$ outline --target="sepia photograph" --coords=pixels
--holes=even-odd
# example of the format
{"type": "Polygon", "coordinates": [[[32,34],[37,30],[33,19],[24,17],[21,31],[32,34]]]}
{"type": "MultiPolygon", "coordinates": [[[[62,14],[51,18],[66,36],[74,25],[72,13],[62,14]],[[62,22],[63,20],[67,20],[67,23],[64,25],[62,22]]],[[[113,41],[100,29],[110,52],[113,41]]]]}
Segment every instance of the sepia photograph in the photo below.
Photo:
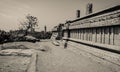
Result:
{"type": "Polygon", "coordinates": [[[120,0],[0,0],[0,72],[120,72],[120,0]]]}

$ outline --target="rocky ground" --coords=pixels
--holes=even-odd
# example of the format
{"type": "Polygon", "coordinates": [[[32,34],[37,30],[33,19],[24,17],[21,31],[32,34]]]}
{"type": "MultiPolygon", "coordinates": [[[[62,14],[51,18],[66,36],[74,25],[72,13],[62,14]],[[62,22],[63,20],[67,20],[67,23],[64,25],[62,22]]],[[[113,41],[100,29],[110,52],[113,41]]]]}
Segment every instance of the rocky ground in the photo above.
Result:
{"type": "Polygon", "coordinates": [[[0,56],[0,72],[26,72],[27,67],[30,61],[30,58],[29,57],[15,56],[0,56]]]}
{"type": "MultiPolygon", "coordinates": [[[[28,47],[24,45],[28,43],[26,42],[27,43],[21,42],[14,42],[12,43],[7,43],[0,46],[1,50],[0,51],[0,72],[26,72],[28,68],[28,66],[30,62],[33,51],[34,53],[33,49],[31,49],[28,47]]],[[[29,42],[28,44],[30,44],[29,42]]]]}

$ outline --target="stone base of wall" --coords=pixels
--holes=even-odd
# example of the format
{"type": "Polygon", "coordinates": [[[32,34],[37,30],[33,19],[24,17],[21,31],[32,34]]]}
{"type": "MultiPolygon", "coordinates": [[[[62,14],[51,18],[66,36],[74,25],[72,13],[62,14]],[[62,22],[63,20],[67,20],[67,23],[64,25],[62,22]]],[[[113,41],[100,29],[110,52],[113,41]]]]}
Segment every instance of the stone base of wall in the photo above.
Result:
{"type": "Polygon", "coordinates": [[[105,50],[116,53],[120,54],[120,46],[109,45],[105,44],[96,43],[94,42],[81,40],[77,39],[69,38],[70,39],[64,38],[65,41],[66,39],[73,42],[80,43],[91,46],[96,47],[100,49],[105,50]]]}
{"type": "Polygon", "coordinates": [[[82,46],[83,44],[78,43],[73,41],[68,41],[68,46],[71,47],[79,49],[80,51],[87,52],[85,54],[87,55],[88,54],[92,55],[105,60],[112,63],[117,65],[120,66],[120,55],[117,53],[112,52],[100,49],[96,47],[86,45],[82,46]]]}

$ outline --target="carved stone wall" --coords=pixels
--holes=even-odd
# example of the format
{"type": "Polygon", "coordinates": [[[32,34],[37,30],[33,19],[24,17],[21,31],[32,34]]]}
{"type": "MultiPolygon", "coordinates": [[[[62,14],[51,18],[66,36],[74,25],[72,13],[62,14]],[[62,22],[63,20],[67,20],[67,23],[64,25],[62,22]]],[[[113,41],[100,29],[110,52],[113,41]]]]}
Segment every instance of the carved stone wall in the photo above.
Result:
{"type": "Polygon", "coordinates": [[[106,26],[119,25],[120,25],[120,10],[119,10],[109,13],[96,16],[89,18],[88,18],[81,20],[71,23],[69,27],[70,29],[83,28],[97,27],[106,26]]]}

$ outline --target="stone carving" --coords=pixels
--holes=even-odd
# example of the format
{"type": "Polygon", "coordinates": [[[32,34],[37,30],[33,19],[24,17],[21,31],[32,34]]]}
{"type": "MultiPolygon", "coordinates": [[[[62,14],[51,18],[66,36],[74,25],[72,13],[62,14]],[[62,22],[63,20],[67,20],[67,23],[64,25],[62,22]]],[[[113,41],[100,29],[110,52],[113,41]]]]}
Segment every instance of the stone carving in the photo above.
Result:
{"type": "Polygon", "coordinates": [[[92,18],[87,18],[83,20],[75,21],[77,22],[70,23],[70,28],[77,28],[80,27],[80,28],[83,27],[81,28],[88,27],[93,27],[98,26],[102,26],[111,25],[109,24],[113,25],[115,23],[116,24],[120,24],[120,20],[119,22],[120,18],[120,10],[119,10],[117,11],[116,11],[109,13],[97,16],[91,17],[92,18]],[[90,25],[89,26],[89,24],[90,24],[90,25]],[[72,26],[73,27],[71,27],[71,26],[72,26]]]}

